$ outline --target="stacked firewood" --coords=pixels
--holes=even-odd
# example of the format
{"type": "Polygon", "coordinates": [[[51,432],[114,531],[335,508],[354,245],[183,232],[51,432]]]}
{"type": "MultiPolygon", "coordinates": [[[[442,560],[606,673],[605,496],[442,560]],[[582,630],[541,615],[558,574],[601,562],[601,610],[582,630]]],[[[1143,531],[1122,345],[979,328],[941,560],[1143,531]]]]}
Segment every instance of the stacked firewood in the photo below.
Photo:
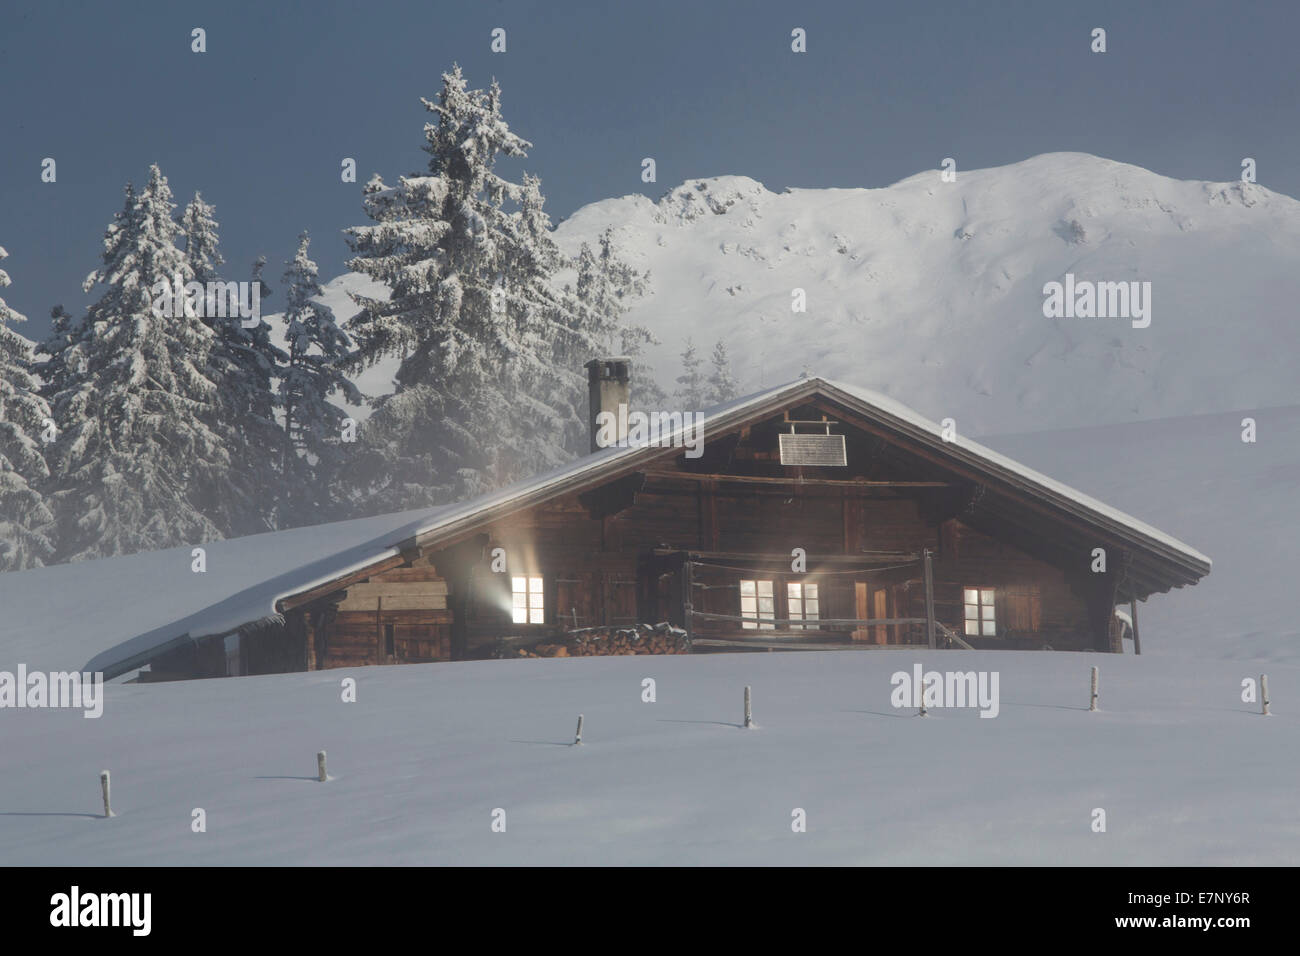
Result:
{"type": "Polygon", "coordinates": [[[566,632],[566,639],[559,643],[540,643],[528,648],[515,648],[510,657],[566,657],[620,655],[683,654],[690,652],[689,640],[685,631],[665,623],[656,625],[638,624],[634,626],[610,626],[578,629],[566,632]]]}

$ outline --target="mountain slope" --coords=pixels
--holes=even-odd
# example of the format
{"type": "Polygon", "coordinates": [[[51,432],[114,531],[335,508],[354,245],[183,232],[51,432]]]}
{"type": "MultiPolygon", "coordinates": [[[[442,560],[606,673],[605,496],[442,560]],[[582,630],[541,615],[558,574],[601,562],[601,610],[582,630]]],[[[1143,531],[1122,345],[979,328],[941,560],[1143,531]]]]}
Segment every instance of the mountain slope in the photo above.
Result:
{"type": "MultiPolygon", "coordinates": [[[[935,419],[952,416],[967,434],[1072,427],[1291,404],[1300,400],[1293,368],[1300,356],[1300,339],[1289,328],[1300,293],[1300,202],[1255,184],[1181,181],[1087,154],[1056,153],[1000,168],[960,172],[954,184],[930,170],[881,189],[793,189],[776,195],[746,176],[725,176],[686,182],[655,203],[638,195],[589,204],[557,227],[557,241],[570,254],[613,225],[622,257],[651,275],[651,292],[635,306],[629,318],[654,330],[663,343],[648,353],[662,385],[672,391],[683,341],[690,334],[705,353],[716,339],[726,340],[743,392],[797,377],[803,370],[887,392],[935,419]],[[1068,274],[1093,282],[1150,281],[1151,325],[1137,329],[1125,318],[1045,318],[1043,286],[1068,274]],[[792,313],[792,289],[806,291],[807,313],[792,313]]],[[[344,317],[356,311],[346,293],[369,281],[347,274],[328,285],[326,299],[344,317]]],[[[363,388],[380,395],[391,388],[392,366],[369,370],[363,388]]]]}
{"type": "Polygon", "coordinates": [[[995,169],[960,172],[956,183],[943,183],[933,170],[883,189],[796,189],[777,195],[744,176],[690,181],[653,204],[639,195],[585,206],[557,229],[561,244],[570,252],[612,223],[625,258],[651,272],[653,293],[633,309],[632,318],[654,329],[664,341],[655,365],[673,369],[682,338],[727,341],[741,379],[753,386],[798,376],[801,368],[888,392],[934,418],[952,416],[966,433],[1076,426],[1295,403],[1300,395],[1293,370],[1300,341],[1289,329],[1300,288],[1300,202],[1252,184],[1175,181],[1131,165],[1062,152],[995,169]],[[1152,325],[1140,330],[1124,319],[1044,318],[1044,284],[1068,273],[1094,281],[1151,281],[1152,325]],[[808,313],[791,313],[791,294],[796,286],[807,291],[808,313]]]}

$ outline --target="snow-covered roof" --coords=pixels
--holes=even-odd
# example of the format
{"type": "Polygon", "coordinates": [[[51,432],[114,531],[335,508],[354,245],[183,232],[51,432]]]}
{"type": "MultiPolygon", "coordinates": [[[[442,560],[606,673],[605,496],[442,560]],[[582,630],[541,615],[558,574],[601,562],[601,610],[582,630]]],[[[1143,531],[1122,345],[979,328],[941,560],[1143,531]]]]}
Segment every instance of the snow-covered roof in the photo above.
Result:
{"type": "MultiPolygon", "coordinates": [[[[765,407],[802,400],[819,393],[891,425],[942,450],[945,454],[964,460],[1028,491],[1035,491],[1066,506],[1084,518],[1139,537],[1143,543],[1169,552],[1171,556],[1205,566],[1202,574],[1210,571],[1211,559],[1182,542],[1125,513],[966,438],[944,441],[942,427],[892,398],[872,390],[818,378],[807,378],[776,386],[705,411],[704,436],[728,430],[765,407]]],[[[662,448],[611,448],[489,495],[441,510],[416,534],[419,544],[462,521],[508,504],[530,505],[538,497],[556,493],[594,473],[617,470],[664,452],[662,448]]],[[[684,425],[675,435],[682,436],[688,426],[684,425]]]]}
{"type": "MultiPolygon", "coordinates": [[[[637,466],[649,459],[675,452],[665,447],[608,448],[556,469],[477,498],[446,506],[208,543],[205,572],[192,572],[189,547],[0,576],[0,602],[6,609],[4,651],[14,663],[65,668],[78,667],[77,652],[91,655],[83,669],[114,675],[136,669],[163,650],[186,641],[225,634],[276,616],[279,602],[440,539],[637,466]],[[121,604],[110,628],[99,627],[94,620],[101,610],[121,604]],[[86,616],[69,626],[65,609],[70,601],[80,601],[86,616]]],[[[940,426],[886,395],[851,385],[806,377],[705,410],[704,437],[726,431],[788,403],[823,395],[1023,491],[1027,491],[1204,574],[1209,572],[1211,559],[1159,530],[963,437],[945,443],[940,426]]]]}
{"type": "Polygon", "coordinates": [[[1081,509],[1084,516],[1105,524],[1114,524],[1195,563],[1204,565],[1204,574],[1210,571],[1211,559],[1183,542],[1115,508],[975,442],[959,436],[951,442],[944,442],[941,427],[899,402],[877,392],[844,383],[826,382],[831,386],[942,442],[946,450],[958,457],[969,459],[975,464],[995,467],[1001,476],[1023,484],[1026,489],[1046,492],[1081,509]]]}

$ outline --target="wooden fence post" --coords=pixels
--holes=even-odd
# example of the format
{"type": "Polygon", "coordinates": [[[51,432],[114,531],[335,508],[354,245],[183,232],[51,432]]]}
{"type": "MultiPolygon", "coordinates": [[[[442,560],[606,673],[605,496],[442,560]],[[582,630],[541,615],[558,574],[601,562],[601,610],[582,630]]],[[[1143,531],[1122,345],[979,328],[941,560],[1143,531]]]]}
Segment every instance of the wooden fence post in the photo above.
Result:
{"type": "Polygon", "coordinates": [[[1260,679],[1262,715],[1270,715],[1270,702],[1268,689],[1267,674],[1262,674],[1260,679]]]}
{"type": "Polygon", "coordinates": [[[582,745],[582,736],[584,717],[581,713],[578,717],[574,745],[582,745]]]}
{"type": "Polygon", "coordinates": [[[1089,712],[1096,712],[1099,694],[1099,668],[1094,665],[1091,669],[1091,690],[1089,712]]]}
{"type": "Polygon", "coordinates": [[[110,772],[107,770],[103,770],[100,775],[102,796],[104,809],[104,817],[109,818],[115,815],[111,809],[110,796],[110,772]]]}
{"type": "Polygon", "coordinates": [[[327,778],[326,765],[326,751],[318,751],[317,757],[318,765],[318,778],[319,782],[326,782],[327,778]]]}
{"type": "Polygon", "coordinates": [[[751,689],[750,685],[746,685],[744,689],[744,728],[749,729],[753,728],[751,700],[751,689]]]}

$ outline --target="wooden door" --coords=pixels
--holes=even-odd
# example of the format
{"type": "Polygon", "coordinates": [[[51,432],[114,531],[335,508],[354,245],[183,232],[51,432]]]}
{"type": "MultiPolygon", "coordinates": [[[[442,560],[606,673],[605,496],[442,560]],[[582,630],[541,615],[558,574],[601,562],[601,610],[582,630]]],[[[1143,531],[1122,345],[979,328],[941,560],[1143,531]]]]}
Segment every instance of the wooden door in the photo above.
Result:
{"type": "MultiPolygon", "coordinates": [[[[884,619],[888,617],[888,591],[884,588],[873,588],[867,581],[856,581],[855,586],[855,618],[859,620],[867,620],[884,619]]],[[[876,644],[888,644],[889,625],[874,624],[859,626],[852,632],[852,639],[856,641],[869,641],[876,644]]]]}
{"type": "MultiPolygon", "coordinates": [[[[855,610],[854,617],[859,620],[869,619],[868,604],[868,584],[864,581],[856,581],[855,586],[855,610]]],[[[865,641],[869,639],[869,632],[867,626],[859,626],[854,629],[851,635],[852,640],[859,641],[865,641]]]]}
{"type": "MultiPolygon", "coordinates": [[[[888,619],[888,591],[884,588],[876,588],[873,593],[873,612],[871,616],[874,619],[888,619]]],[[[881,624],[872,625],[873,643],[881,645],[888,643],[889,625],[881,624]]]]}

